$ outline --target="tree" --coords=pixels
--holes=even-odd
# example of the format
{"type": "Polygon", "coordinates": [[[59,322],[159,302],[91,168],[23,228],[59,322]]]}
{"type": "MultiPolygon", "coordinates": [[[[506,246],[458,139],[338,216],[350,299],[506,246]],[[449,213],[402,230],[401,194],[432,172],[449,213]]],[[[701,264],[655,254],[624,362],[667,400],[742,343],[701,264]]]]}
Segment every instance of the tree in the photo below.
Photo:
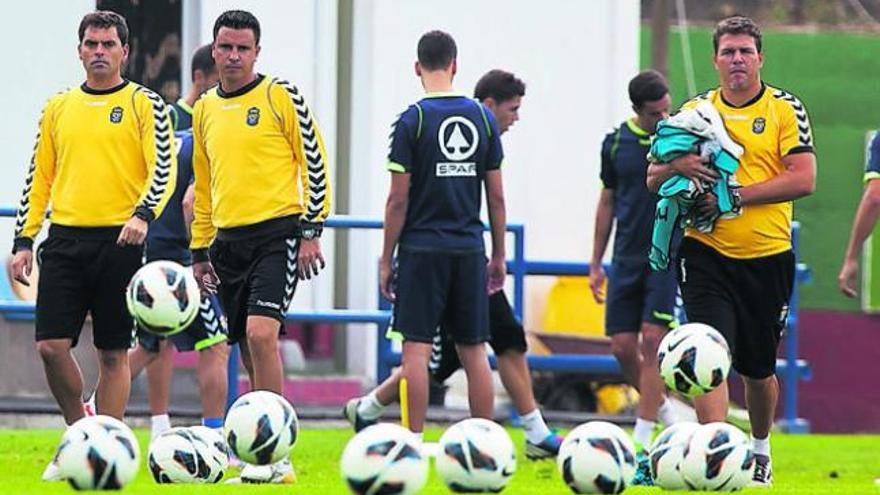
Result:
{"type": "Polygon", "coordinates": [[[668,76],[668,50],[669,28],[669,5],[668,0],[654,0],[653,4],[652,21],[651,64],[653,68],[665,76],[668,76]]]}

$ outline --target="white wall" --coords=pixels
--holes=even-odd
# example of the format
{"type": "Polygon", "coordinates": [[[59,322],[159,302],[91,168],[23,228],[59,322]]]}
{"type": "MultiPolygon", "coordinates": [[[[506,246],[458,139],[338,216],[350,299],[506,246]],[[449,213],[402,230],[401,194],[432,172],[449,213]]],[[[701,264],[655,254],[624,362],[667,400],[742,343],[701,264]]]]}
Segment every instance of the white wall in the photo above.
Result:
{"type": "MultiPolygon", "coordinates": [[[[352,134],[352,211],[362,215],[381,216],[389,181],[385,168],[389,127],[394,117],[423,93],[413,70],[417,40],[426,30],[444,29],[454,36],[459,47],[457,89],[471,95],[476,80],[489,69],[502,68],[516,73],[528,84],[519,122],[503,139],[506,156],[505,181],[509,222],[525,222],[528,258],[587,261],[591,247],[593,223],[599,182],[599,147],[605,132],[629,113],[625,85],[638,69],[639,2],[635,0],[496,0],[475,2],[470,0],[356,0],[355,5],[352,134]]],[[[381,243],[377,235],[357,234],[362,238],[350,255],[349,299],[353,307],[371,307],[375,304],[376,262],[381,243]]],[[[534,281],[527,284],[527,327],[536,327],[549,281],[534,281]]],[[[350,363],[368,375],[375,364],[361,352],[350,352],[350,363]]],[[[352,349],[373,348],[376,336],[370,331],[351,335],[362,343],[352,349]]]]}
{"type": "MultiPolygon", "coordinates": [[[[0,80],[0,107],[2,114],[0,121],[0,148],[3,152],[0,168],[0,205],[17,205],[31,157],[39,118],[43,107],[49,97],[60,91],[84,82],[84,72],[77,54],[77,31],[81,17],[94,9],[94,0],[71,0],[53,3],[50,14],[44,2],[12,2],[4,6],[6,19],[32,19],[34,22],[8,22],[0,32],[0,44],[11,48],[7,54],[4,75],[0,80]]],[[[0,222],[0,251],[7,252],[11,247],[14,225],[10,218],[0,222]]]]}

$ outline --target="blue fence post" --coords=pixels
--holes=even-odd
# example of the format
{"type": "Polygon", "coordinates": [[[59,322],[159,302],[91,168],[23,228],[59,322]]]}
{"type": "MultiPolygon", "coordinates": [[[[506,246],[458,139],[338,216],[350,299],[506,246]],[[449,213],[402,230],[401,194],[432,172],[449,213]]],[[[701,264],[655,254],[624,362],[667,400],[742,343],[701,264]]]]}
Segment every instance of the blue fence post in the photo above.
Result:
{"type": "Polygon", "coordinates": [[[799,239],[799,222],[793,222],[792,229],[792,247],[796,263],[795,278],[789,308],[789,316],[787,322],[787,333],[785,337],[784,351],[787,363],[783,376],[783,418],[779,423],[782,429],[790,433],[808,433],[810,428],[807,420],[798,417],[798,385],[801,375],[798,365],[798,344],[799,338],[798,331],[799,285],[803,279],[807,277],[806,271],[799,263],[798,243],[799,239]]]}
{"type": "Polygon", "coordinates": [[[234,401],[238,398],[239,394],[238,366],[240,355],[240,351],[238,343],[230,346],[227,368],[227,376],[228,386],[226,404],[226,409],[227,411],[234,401]]]}
{"type": "MultiPolygon", "coordinates": [[[[514,301],[513,308],[515,317],[522,323],[524,318],[524,293],[525,271],[525,245],[524,224],[508,224],[508,231],[512,232],[514,239],[514,247],[513,260],[511,264],[511,270],[514,281],[514,301]]],[[[513,402],[510,403],[509,410],[509,421],[512,427],[522,427],[522,420],[513,402]]]]}
{"type": "Polygon", "coordinates": [[[514,234],[514,254],[512,266],[512,270],[514,279],[514,314],[521,323],[524,317],[524,285],[526,269],[525,262],[525,240],[524,227],[521,223],[514,225],[509,225],[509,230],[514,234]]]}
{"type": "MultiPolygon", "coordinates": [[[[391,375],[391,368],[390,359],[393,353],[391,346],[391,340],[385,337],[385,332],[381,325],[377,325],[377,343],[376,347],[377,353],[377,369],[376,374],[377,384],[381,383],[391,375]]],[[[378,309],[383,310],[389,310],[391,307],[389,302],[384,298],[380,292],[378,295],[378,309]]]]}

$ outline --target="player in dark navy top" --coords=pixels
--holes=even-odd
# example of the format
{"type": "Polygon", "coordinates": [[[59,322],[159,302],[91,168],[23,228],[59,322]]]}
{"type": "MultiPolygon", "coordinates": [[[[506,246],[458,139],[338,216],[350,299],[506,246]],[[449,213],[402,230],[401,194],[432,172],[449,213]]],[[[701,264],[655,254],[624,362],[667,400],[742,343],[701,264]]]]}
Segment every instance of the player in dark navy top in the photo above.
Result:
{"type": "Polygon", "coordinates": [[[597,209],[593,251],[590,263],[590,286],[597,303],[606,302],[606,333],[611,337],[612,350],[619,363],[628,382],[639,389],[640,397],[634,438],[639,445],[647,447],[658,418],[658,407],[665,424],[672,421],[670,405],[665,404],[665,388],[659,374],[656,358],[657,346],[672,322],[676,287],[675,275],[671,272],[651,272],[647,261],[657,197],[646,188],[647,156],[650,145],[650,137],[659,121],[668,116],[670,98],[665,78],[655,71],[644,71],[630,81],[629,94],[635,115],[605,136],[601,152],[601,191],[597,209]],[[601,264],[613,226],[616,230],[611,274],[608,281],[606,301],[603,286],[606,276],[601,264]]]}
{"type": "MultiPolygon", "coordinates": [[[[190,131],[192,120],[192,106],[204,91],[216,85],[219,78],[211,52],[211,44],[200,46],[194,53],[191,60],[191,86],[187,96],[169,107],[172,121],[176,130],[186,130],[177,134],[179,168],[177,186],[164,212],[151,226],[146,242],[146,261],[171,260],[186,266],[191,265],[191,253],[189,249],[189,225],[192,220],[193,195],[192,180],[192,135],[190,131]]],[[[225,329],[220,318],[219,305],[212,300],[203,300],[198,317],[188,329],[172,338],[176,348],[181,351],[199,350],[198,373],[205,425],[216,428],[222,424],[227,387],[225,369],[226,342],[225,329]]],[[[148,399],[151,412],[151,437],[155,437],[171,427],[168,412],[170,397],[170,387],[173,371],[173,350],[167,340],[141,330],[137,334],[138,346],[128,353],[132,380],[145,368],[147,377],[148,399]]]]}
{"type": "Polygon", "coordinates": [[[432,31],[422,36],[418,44],[418,60],[414,68],[428,94],[401,114],[394,126],[388,167],[393,175],[386,208],[383,252],[380,261],[380,291],[395,304],[395,327],[404,337],[402,363],[402,373],[409,385],[410,429],[422,433],[428,401],[428,364],[437,327],[442,325],[453,340],[468,378],[471,415],[490,419],[493,412],[493,386],[485,345],[489,339],[487,294],[501,290],[505,276],[505,210],[500,167],[503,157],[498,128],[491,112],[478,102],[452,92],[452,81],[456,71],[456,45],[451,36],[441,31],[432,31]],[[492,259],[486,263],[480,214],[482,190],[485,183],[492,239],[492,259]],[[392,258],[396,248],[398,259],[396,289],[392,289],[392,258]]]}
{"type": "MultiPolygon", "coordinates": [[[[185,167],[178,169],[178,186],[185,185],[177,188],[171,200],[172,204],[164,212],[159,221],[154,222],[147,239],[147,261],[163,259],[175,261],[186,266],[191,265],[191,255],[188,249],[189,229],[194,201],[191,160],[192,152],[192,135],[188,133],[182,136],[178,134],[178,143],[182,143],[178,153],[186,162],[185,167]]],[[[138,332],[138,345],[130,354],[129,362],[133,377],[145,368],[148,382],[148,396],[152,417],[152,433],[154,437],[170,427],[170,421],[167,414],[172,373],[173,350],[163,338],[144,332],[138,332]]],[[[169,106],[170,114],[175,130],[190,130],[192,121],[192,106],[204,91],[216,85],[219,78],[211,52],[211,44],[200,46],[194,53],[191,60],[191,87],[186,97],[169,106]]],[[[205,328],[200,316],[192,325],[191,330],[178,336],[175,347],[182,350],[195,346],[202,349],[215,335],[216,329],[197,336],[193,329],[205,328]],[[182,340],[194,337],[197,342],[187,343],[182,340]]],[[[209,328],[219,324],[218,308],[211,308],[213,315],[204,310],[210,321],[206,324],[209,328]]],[[[209,411],[217,408],[206,407],[206,419],[209,411]]]]}
{"type": "MultiPolygon", "coordinates": [[[[556,456],[563,438],[550,430],[545,421],[534,397],[526,355],[527,343],[524,328],[517,319],[503,291],[499,291],[489,296],[489,314],[490,344],[497,358],[499,375],[521,419],[526,438],[525,455],[531,459],[542,459],[556,456]]],[[[474,97],[490,110],[496,119],[499,132],[503,135],[519,118],[519,112],[525,93],[525,84],[512,73],[497,68],[484,74],[475,86],[474,97]]],[[[367,395],[351,399],[344,408],[343,414],[357,431],[377,422],[387,406],[398,400],[399,381],[401,374],[399,369],[367,395]]],[[[429,369],[433,380],[441,384],[462,367],[452,340],[442,329],[435,335],[429,369]]]]}
{"type": "Polygon", "coordinates": [[[857,297],[857,289],[858,259],[865,241],[872,232],[880,214],[880,179],[880,162],[880,132],[874,131],[868,141],[866,168],[864,176],[865,188],[854,218],[850,237],[838,279],[839,288],[847,296],[853,298],[857,297]]]}
{"type": "Polygon", "coordinates": [[[175,103],[170,106],[170,113],[175,130],[184,130],[192,128],[193,105],[204,92],[218,84],[219,77],[212,54],[212,47],[210,43],[197,48],[192,56],[190,69],[191,73],[191,85],[186,97],[181,98],[175,103]]]}
{"type": "MultiPolygon", "coordinates": [[[[228,358],[226,329],[220,318],[220,309],[214,298],[203,296],[197,317],[186,330],[167,339],[162,338],[140,329],[137,334],[138,345],[128,353],[132,380],[146,367],[148,379],[148,396],[151,413],[151,437],[154,438],[170,428],[168,413],[173,351],[168,344],[169,339],[179,351],[199,351],[197,373],[203,410],[203,425],[214,428],[222,427],[227,387],[226,365],[228,358]]],[[[183,198],[192,181],[192,132],[187,130],[176,133],[178,172],[176,187],[172,196],[162,215],[152,222],[146,241],[145,261],[170,260],[186,266],[191,265],[188,226],[183,198]]]]}
{"type": "Polygon", "coordinates": [[[178,185],[169,201],[169,205],[160,217],[153,224],[146,241],[146,261],[163,260],[170,260],[187,266],[191,264],[191,255],[188,244],[189,234],[189,226],[185,220],[184,203],[184,196],[191,186],[193,176],[192,165],[192,153],[193,145],[192,134],[190,130],[175,132],[178,160],[184,162],[184,167],[178,166],[178,185]]]}

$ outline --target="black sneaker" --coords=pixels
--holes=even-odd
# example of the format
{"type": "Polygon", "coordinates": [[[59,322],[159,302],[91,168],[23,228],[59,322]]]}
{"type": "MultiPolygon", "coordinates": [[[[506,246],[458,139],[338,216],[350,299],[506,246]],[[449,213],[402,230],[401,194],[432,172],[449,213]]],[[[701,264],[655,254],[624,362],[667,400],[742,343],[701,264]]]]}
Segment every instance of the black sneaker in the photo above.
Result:
{"type": "Polygon", "coordinates": [[[367,427],[377,423],[377,420],[368,420],[362,417],[357,411],[358,406],[362,398],[353,398],[347,402],[343,410],[343,415],[350,423],[354,429],[355,432],[359,432],[367,427]]]}
{"type": "Polygon", "coordinates": [[[772,487],[772,469],[771,460],[769,455],[755,454],[755,463],[752,481],[749,485],[751,487],[772,487]]]}
{"type": "Polygon", "coordinates": [[[561,444],[564,439],[563,437],[554,433],[550,433],[544,440],[536,444],[526,440],[526,444],[525,453],[527,458],[531,460],[539,460],[551,458],[555,458],[558,454],[561,444]]]}

